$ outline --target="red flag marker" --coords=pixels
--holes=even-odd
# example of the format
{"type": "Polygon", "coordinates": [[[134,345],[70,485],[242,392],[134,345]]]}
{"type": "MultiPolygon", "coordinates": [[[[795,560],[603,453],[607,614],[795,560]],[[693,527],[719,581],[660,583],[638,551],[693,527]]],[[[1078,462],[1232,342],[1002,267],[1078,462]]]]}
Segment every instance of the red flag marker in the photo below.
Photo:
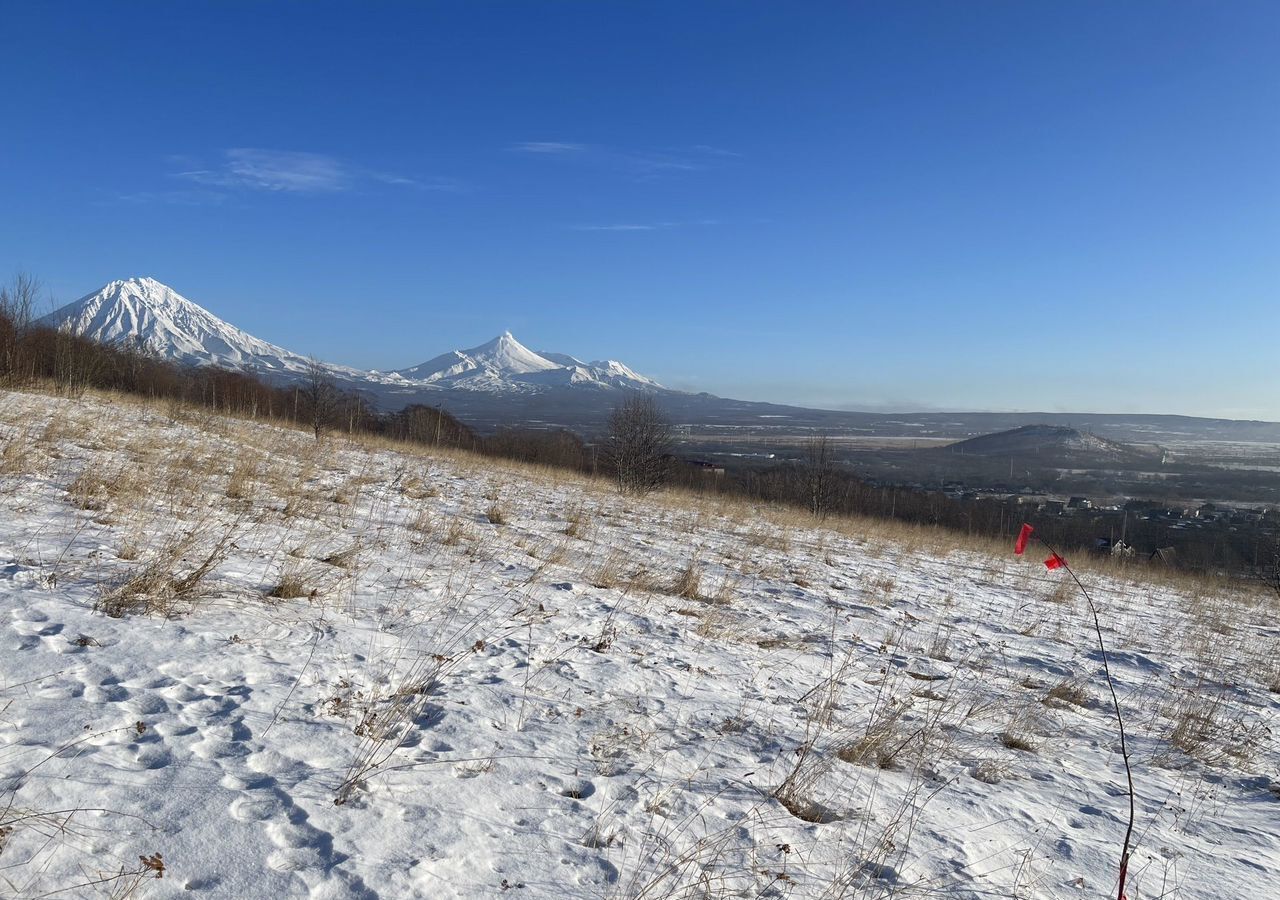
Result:
{"type": "Polygon", "coordinates": [[[1015,555],[1022,555],[1034,530],[1029,524],[1023,524],[1015,544],[1015,555]]]}
{"type": "Polygon", "coordinates": [[[1052,553],[1050,557],[1043,562],[1048,570],[1053,570],[1064,567],[1067,561],[1056,553],[1052,553]]]}

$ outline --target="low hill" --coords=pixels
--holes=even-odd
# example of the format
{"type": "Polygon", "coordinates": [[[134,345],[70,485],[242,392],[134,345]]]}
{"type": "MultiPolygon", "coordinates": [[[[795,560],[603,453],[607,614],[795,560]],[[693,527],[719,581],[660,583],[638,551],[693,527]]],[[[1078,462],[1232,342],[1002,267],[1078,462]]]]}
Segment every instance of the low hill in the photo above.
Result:
{"type": "Polygon", "coordinates": [[[1092,460],[1109,459],[1125,462],[1151,457],[1151,451],[1109,439],[1070,427],[1044,424],[1032,424],[1013,429],[972,438],[941,448],[946,453],[986,457],[1012,457],[1041,456],[1047,458],[1079,457],[1092,460]]]}

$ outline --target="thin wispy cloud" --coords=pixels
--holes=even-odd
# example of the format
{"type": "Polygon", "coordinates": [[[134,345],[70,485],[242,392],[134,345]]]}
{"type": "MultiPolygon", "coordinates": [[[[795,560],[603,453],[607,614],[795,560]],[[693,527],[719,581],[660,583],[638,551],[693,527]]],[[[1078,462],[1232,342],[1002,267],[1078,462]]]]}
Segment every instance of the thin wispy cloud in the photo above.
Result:
{"type": "Polygon", "coordinates": [[[574,143],[551,141],[541,141],[537,142],[524,142],[513,145],[511,149],[518,152],[541,154],[562,154],[583,152],[588,149],[586,145],[574,143]]]}
{"type": "Polygon", "coordinates": [[[686,148],[653,150],[643,149],[629,149],[575,142],[555,141],[534,141],[517,143],[509,147],[511,151],[535,156],[548,157],[601,170],[610,171],[639,180],[650,180],[680,173],[689,173],[712,168],[730,158],[741,156],[735,152],[706,145],[696,145],[686,148]]]}
{"type": "Polygon", "coordinates": [[[595,224],[582,224],[570,226],[571,230],[580,231],[609,232],[638,232],[655,231],[691,227],[713,226],[723,224],[721,220],[711,219],[684,221],[666,221],[646,223],[617,223],[595,224]]]}
{"type": "Polygon", "coordinates": [[[350,192],[378,184],[432,191],[452,191],[460,189],[460,184],[449,179],[416,177],[371,169],[325,154],[300,151],[287,151],[257,148],[232,148],[222,152],[214,163],[189,165],[172,175],[206,187],[232,191],[255,191],[302,194],[326,194],[350,192]]]}
{"type": "Polygon", "coordinates": [[[692,146],[691,150],[695,152],[715,156],[734,158],[742,158],[743,154],[738,152],[703,144],[692,146]]]}
{"type": "Polygon", "coordinates": [[[618,232],[635,231],[652,231],[671,227],[666,223],[641,224],[637,223],[619,223],[617,224],[587,224],[570,226],[572,230],[583,231],[614,231],[618,232]]]}
{"type": "Polygon", "coordinates": [[[139,205],[160,204],[182,206],[220,205],[226,201],[227,195],[216,191],[199,189],[195,190],[174,190],[119,192],[112,194],[109,199],[100,202],[135,204],[139,205]]]}

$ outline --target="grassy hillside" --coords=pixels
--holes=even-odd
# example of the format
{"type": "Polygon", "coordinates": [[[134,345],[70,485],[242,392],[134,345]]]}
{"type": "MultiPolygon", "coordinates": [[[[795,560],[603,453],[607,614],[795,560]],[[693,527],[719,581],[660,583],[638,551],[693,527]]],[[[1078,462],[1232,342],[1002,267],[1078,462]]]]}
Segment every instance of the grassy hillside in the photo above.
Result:
{"type": "MultiPolygon", "coordinates": [[[[616,496],[603,481],[467,455],[331,437],[103,394],[78,401],[0,392],[0,854],[0,894],[24,896],[393,897],[1075,897],[1112,895],[1128,806],[1114,720],[1086,607],[1062,573],[941,531],[846,519],[817,527],[796,513],[673,492],[642,500],[616,496]]],[[[1280,752],[1272,732],[1280,702],[1280,638],[1274,597],[1212,582],[1079,565],[1100,606],[1136,775],[1137,828],[1129,897],[1262,897],[1280,878],[1280,752]]]]}

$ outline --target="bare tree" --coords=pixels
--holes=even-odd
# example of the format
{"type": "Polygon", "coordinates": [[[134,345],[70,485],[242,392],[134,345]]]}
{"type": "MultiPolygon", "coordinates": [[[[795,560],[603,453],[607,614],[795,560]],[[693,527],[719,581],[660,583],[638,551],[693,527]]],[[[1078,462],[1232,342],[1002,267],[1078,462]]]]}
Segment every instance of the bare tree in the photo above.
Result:
{"type": "Polygon", "coordinates": [[[9,284],[0,286],[0,377],[11,383],[17,383],[30,375],[23,363],[23,341],[33,322],[37,299],[41,291],[40,282],[32,275],[20,272],[15,275],[9,284]]]}
{"type": "Polygon", "coordinates": [[[834,503],[837,483],[833,445],[829,437],[824,435],[812,437],[807,441],[803,463],[803,472],[805,500],[811,514],[818,520],[825,519],[834,503]]]}
{"type": "Polygon", "coordinates": [[[655,397],[649,394],[633,394],[616,407],[610,416],[604,448],[605,459],[616,477],[619,489],[623,493],[646,493],[660,486],[666,478],[669,457],[672,449],[672,426],[662,413],[655,397]]]}
{"type": "Polygon", "coordinates": [[[301,399],[305,405],[306,415],[312,426],[315,438],[318,442],[325,428],[330,426],[338,408],[339,391],[328,369],[313,357],[309,357],[306,378],[301,390],[301,399]]]}

